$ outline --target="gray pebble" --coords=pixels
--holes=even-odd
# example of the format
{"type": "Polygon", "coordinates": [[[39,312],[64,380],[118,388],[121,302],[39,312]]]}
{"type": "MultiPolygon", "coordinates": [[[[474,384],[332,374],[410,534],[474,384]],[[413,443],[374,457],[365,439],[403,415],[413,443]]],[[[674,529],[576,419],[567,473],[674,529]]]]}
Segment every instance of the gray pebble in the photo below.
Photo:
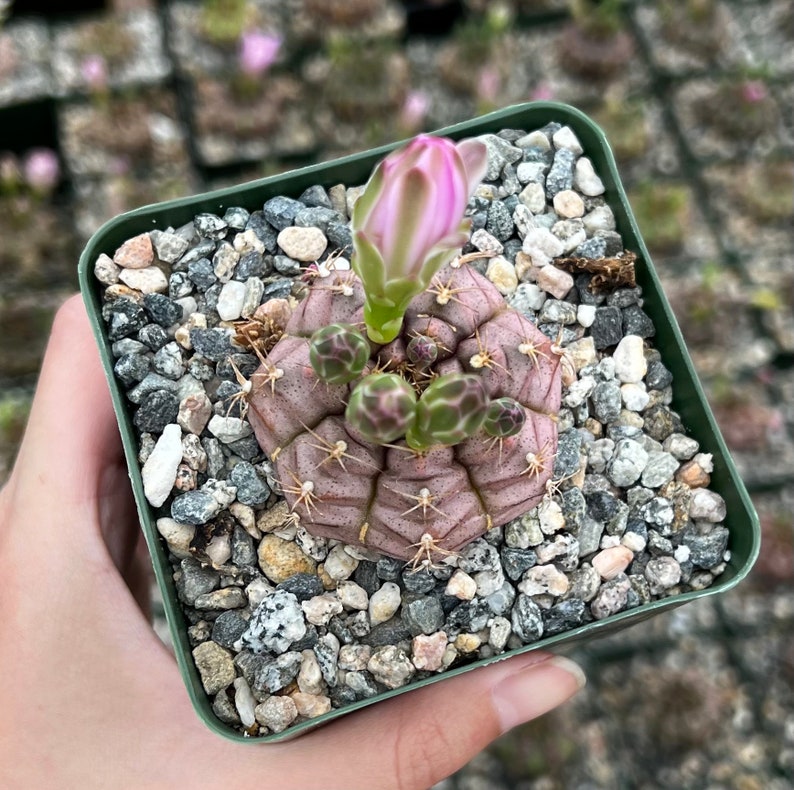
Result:
{"type": "Polygon", "coordinates": [[[137,335],[137,339],[153,351],[157,351],[167,343],[169,339],[165,329],[157,324],[148,324],[141,328],[137,335]]]}
{"type": "Polygon", "coordinates": [[[294,650],[280,654],[274,659],[263,662],[257,669],[252,687],[255,694],[262,695],[266,693],[273,694],[288,686],[297,676],[302,663],[301,653],[294,650]]]}
{"type": "Polygon", "coordinates": [[[624,573],[615,578],[606,582],[602,585],[590,604],[591,613],[595,619],[600,620],[618,613],[627,607],[629,594],[631,587],[629,580],[624,573]]]}
{"type": "Polygon", "coordinates": [[[594,321],[590,328],[590,332],[597,350],[602,350],[615,345],[620,341],[623,336],[622,325],[622,314],[619,308],[613,306],[597,307],[594,321]]]}
{"type": "Polygon", "coordinates": [[[114,374],[128,387],[144,379],[149,372],[151,364],[149,358],[139,353],[126,354],[119,357],[114,366],[114,374]]]}
{"type": "Polygon", "coordinates": [[[141,432],[161,433],[167,424],[175,423],[179,409],[179,399],[174,393],[163,390],[156,390],[149,393],[142,398],[140,405],[133,418],[133,422],[141,432]]]}
{"type": "Polygon", "coordinates": [[[527,644],[536,641],[543,635],[544,629],[543,617],[539,606],[527,595],[520,593],[517,597],[511,613],[511,623],[513,632],[523,643],[527,644]]]}
{"type": "Polygon", "coordinates": [[[279,231],[293,224],[295,217],[304,206],[301,202],[284,196],[277,196],[266,201],[263,207],[263,212],[265,217],[270,224],[279,231]]]}
{"type": "Polygon", "coordinates": [[[438,598],[429,596],[421,596],[403,602],[401,611],[403,622],[413,637],[422,634],[430,635],[441,629],[444,623],[444,613],[438,598]]]}
{"type": "Polygon", "coordinates": [[[224,239],[228,232],[228,224],[216,215],[209,213],[204,213],[196,216],[193,221],[196,231],[200,236],[214,240],[224,239]]]}
{"type": "Polygon", "coordinates": [[[136,333],[148,322],[147,314],[142,306],[128,299],[121,298],[102,306],[102,316],[108,326],[108,337],[112,342],[136,333]]]}
{"type": "Polygon", "coordinates": [[[220,505],[214,496],[210,492],[199,490],[193,490],[184,493],[174,498],[171,505],[171,517],[176,521],[183,524],[198,525],[204,524],[211,520],[220,511],[220,505]]]}
{"type": "Polygon", "coordinates": [[[185,558],[180,563],[180,569],[176,579],[177,592],[181,600],[188,605],[193,606],[197,597],[210,592],[217,588],[220,582],[220,574],[209,566],[205,566],[191,558],[185,558]]]}
{"type": "Polygon", "coordinates": [[[243,504],[253,506],[258,506],[266,503],[270,495],[270,489],[264,480],[260,477],[251,463],[241,462],[234,467],[229,476],[230,483],[237,487],[237,500],[243,504]]]}
{"type": "Polygon", "coordinates": [[[145,309],[154,321],[162,327],[167,328],[172,326],[182,320],[183,314],[183,310],[181,306],[175,303],[168,297],[162,294],[156,293],[145,294],[143,300],[143,304],[145,309]]]}

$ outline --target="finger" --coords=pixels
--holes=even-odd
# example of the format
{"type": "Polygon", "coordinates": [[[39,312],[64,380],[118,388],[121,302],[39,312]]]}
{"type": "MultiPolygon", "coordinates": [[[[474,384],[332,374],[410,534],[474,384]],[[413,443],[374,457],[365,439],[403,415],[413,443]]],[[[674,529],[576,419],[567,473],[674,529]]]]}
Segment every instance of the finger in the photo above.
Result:
{"type": "Polygon", "coordinates": [[[14,481],[32,504],[38,499],[56,503],[62,512],[72,506],[94,506],[101,470],[119,462],[121,455],[121,445],[109,393],[86,313],[79,295],[68,299],[57,312],[46,351],[29,420],[16,465],[14,481]]]}
{"type": "Polygon", "coordinates": [[[558,706],[575,694],[586,682],[581,669],[569,659],[542,653],[534,653],[500,662],[405,695],[354,714],[296,742],[294,748],[317,756],[317,762],[327,765],[338,786],[376,790],[391,788],[424,790],[458,770],[493,740],[516,725],[533,719],[558,706]],[[356,757],[354,762],[349,759],[353,743],[356,757]]]}

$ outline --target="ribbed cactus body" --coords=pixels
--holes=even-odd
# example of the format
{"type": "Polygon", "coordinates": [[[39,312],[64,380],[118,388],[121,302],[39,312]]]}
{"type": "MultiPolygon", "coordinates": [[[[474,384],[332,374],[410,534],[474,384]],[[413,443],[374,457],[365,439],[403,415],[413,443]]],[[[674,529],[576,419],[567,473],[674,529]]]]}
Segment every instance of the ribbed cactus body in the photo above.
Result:
{"type": "MultiPolygon", "coordinates": [[[[354,274],[339,271],[317,281],[291,317],[286,332],[254,375],[248,415],[260,445],[274,460],[286,501],[311,533],[367,547],[408,562],[425,552],[427,560],[437,561],[489,530],[533,508],[544,495],[552,472],[557,443],[556,417],[561,400],[561,365],[549,339],[526,318],[508,306],[493,285],[466,265],[456,268],[447,265],[436,275],[429,290],[415,298],[407,311],[401,336],[385,346],[374,346],[364,376],[373,369],[402,376],[420,398],[442,374],[455,373],[477,377],[477,391],[487,396],[481,416],[468,418],[468,426],[458,437],[454,421],[439,420],[458,444],[433,446],[416,453],[399,436],[387,447],[370,441],[344,417],[346,406],[361,377],[346,384],[332,384],[319,380],[309,361],[309,340],[316,330],[337,322],[362,327],[363,292],[354,274]],[[525,417],[518,433],[488,433],[482,426],[488,403],[507,397],[517,401],[525,417]],[[406,350],[416,336],[431,338],[437,346],[437,360],[429,365],[416,365],[406,350]]],[[[457,405],[473,411],[473,393],[456,384],[457,405]]],[[[513,427],[522,422],[514,411],[502,419],[513,427]]]]}

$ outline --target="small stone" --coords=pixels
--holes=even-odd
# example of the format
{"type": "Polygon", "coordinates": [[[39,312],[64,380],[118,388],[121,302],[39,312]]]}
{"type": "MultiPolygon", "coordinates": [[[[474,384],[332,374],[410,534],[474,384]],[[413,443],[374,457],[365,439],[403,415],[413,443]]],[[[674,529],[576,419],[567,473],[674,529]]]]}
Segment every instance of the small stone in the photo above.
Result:
{"type": "Polygon", "coordinates": [[[680,461],[692,459],[699,449],[699,445],[697,441],[680,433],[672,433],[663,441],[663,449],[671,454],[680,461]]]}
{"type": "Polygon", "coordinates": [[[621,575],[603,584],[600,588],[590,604],[590,609],[595,619],[600,620],[620,612],[627,606],[631,584],[627,576],[621,575]]]}
{"type": "Polygon", "coordinates": [[[543,182],[531,182],[527,184],[518,196],[519,201],[534,215],[540,214],[545,210],[546,204],[546,194],[543,182]]]}
{"type": "Polygon", "coordinates": [[[244,591],[238,587],[227,587],[198,596],[195,601],[195,608],[212,611],[222,611],[241,608],[247,604],[247,602],[244,591]]]}
{"type": "Polygon", "coordinates": [[[567,576],[553,565],[539,565],[527,570],[518,586],[519,590],[527,596],[543,595],[550,595],[557,597],[564,595],[568,589],[569,583],[567,576]]]}
{"type": "Polygon", "coordinates": [[[618,487],[627,488],[635,484],[642,474],[648,462],[648,454],[639,442],[629,439],[624,439],[617,442],[613,455],[607,467],[607,473],[611,481],[618,487]]]}
{"type": "Polygon", "coordinates": [[[552,141],[556,149],[567,149],[577,156],[581,156],[583,149],[581,144],[577,136],[569,126],[563,126],[552,134],[552,141]]]}
{"type": "Polygon", "coordinates": [[[242,314],[243,303],[245,298],[246,288],[244,283],[234,280],[230,280],[223,284],[218,299],[216,309],[219,316],[223,321],[233,321],[239,319],[242,314]]]}
{"type": "MultiPolygon", "coordinates": [[[[656,389],[660,390],[664,389],[672,384],[673,378],[672,373],[666,368],[662,362],[657,359],[649,363],[646,378],[646,384],[649,389],[656,389]]],[[[695,440],[685,438],[680,434],[675,434],[688,442],[692,442],[695,440]]],[[[691,454],[682,456],[683,457],[691,457],[691,454]]]]}
{"type": "Polygon", "coordinates": [[[284,196],[275,196],[264,203],[263,208],[264,215],[268,222],[279,231],[284,229],[293,224],[295,217],[304,205],[298,201],[284,196]]]}
{"type": "Polygon", "coordinates": [[[641,383],[628,383],[621,385],[620,389],[622,402],[627,410],[638,413],[643,411],[647,406],[650,401],[650,397],[645,388],[641,383]]]}
{"type": "Polygon", "coordinates": [[[344,608],[361,611],[367,611],[369,603],[369,597],[365,589],[355,582],[350,580],[342,580],[337,586],[336,592],[344,608]]]}
{"type": "Polygon", "coordinates": [[[385,622],[395,615],[401,604],[401,595],[399,586],[392,582],[385,582],[381,587],[370,596],[369,607],[370,622],[374,626],[385,622]]]}
{"type": "Polygon", "coordinates": [[[212,641],[207,641],[197,646],[193,651],[193,657],[207,695],[214,695],[234,682],[235,676],[235,667],[230,653],[212,641]]]}
{"type": "MultiPolygon", "coordinates": [[[[174,520],[181,523],[195,525],[207,524],[219,511],[221,507],[215,497],[207,491],[198,490],[185,492],[174,499],[171,506],[171,515],[174,520]]],[[[180,446],[180,458],[181,456],[181,444],[180,446]]]]}
{"type": "Polygon", "coordinates": [[[412,660],[415,667],[421,671],[436,671],[442,668],[444,655],[448,642],[447,634],[442,630],[429,635],[419,634],[412,640],[412,660]]]}
{"type": "Polygon", "coordinates": [[[700,488],[693,491],[689,509],[689,516],[694,520],[700,520],[715,523],[724,521],[726,514],[726,505],[722,497],[715,492],[705,489],[700,488]]]}
{"type": "Polygon", "coordinates": [[[209,360],[215,362],[225,361],[234,351],[231,345],[231,336],[225,329],[217,328],[203,328],[197,327],[190,329],[190,342],[195,352],[209,360]]]}
{"type": "Polygon", "coordinates": [[[113,285],[119,282],[119,277],[121,269],[107,254],[101,253],[97,258],[94,265],[94,275],[98,281],[104,285],[113,285]]]}
{"type": "Polygon", "coordinates": [[[541,610],[528,594],[518,594],[511,613],[511,626],[514,633],[524,644],[534,642],[542,636],[544,627],[541,610]]]}
{"type": "Polygon", "coordinates": [[[196,435],[201,434],[208,422],[212,413],[212,405],[206,393],[189,395],[182,400],[179,404],[177,419],[177,423],[185,432],[196,435]]]}
{"type": "Polygon", "coordinates": [[[583,217],[583,223],[588,236],[592,236],[598,232],[603,231],[614,232],[616,225],[614,214],[609,206],[604,205],[595,208],[583,217]]]}
{"type": "Polygon", "coordinates": [[[284,695],[274,695],[269,697],[262,703],[256,706],[255,711],[256,720],[262,725],[274,733],[279,733],[284,731],[294,722],[298,715],[298,711],[295,703],[291,697],[284,695]]]}
{"type": "Polygon", "coordinates": [[[304,614],[308,622],[320,626],[326,626],[334,615],[341,614],[343,610],[343,605],[336,595],[330,594],[321,594],[301,603],[304,614]]]}
{"type": "Polygon", "coordinates": [[[326,557],[324,565],[325,571],[331,579],[340,582],[351,577],[360,562],[347,552],[342,544],[333,547],[326,557]]]}
{"type": "Polygon", "coordinates": [[[540,289],[549,293],[557,299],[563,300],[570,291],[574,285],[573,277],[568,273],[552,265],[548,265],[541,267],[537,274],[537,284],[540,289]]]}
{"type": "Polygon", "coordinates": [[[402,610],[402,616],[403,622],[413,636],[420,634],[430,634],[441,629],[444,623],[444,613],[437,598],[429,596],[419,596],[403,603],[402,610]]]}
{"type": "Polygon", "coordinates": [[[143,396],[140,402],[140,406],[134,415],[133,422],[142,432],[161,433],[168,424],[175,423],[179,406],[179,400],[176,395],[163,389],[157,389],[143,396]]]}
{"type": "Polygon", "coordinates": [[[501,255],[490,259],[488,263],[486,274],[487,278],[492,282],[500,293],[505,296],[514,292],[518,285],[518,280],[515,267],[501,255]]]}
{"type": "Polygon", "coordinates": [[[159,533],[167,542],[169,550],[179,559],[184,559],[192,557],[190,549],[191,544],[195,536],[195,527],[191,525],[181,524],[170,518],[164,517],[157,519],[156,526],[159,533]]]}
{"type": "Polygon", "coordinates": [[[652,594],[660,594],[679,583],[681,576],[681,567],[678,562],[673,557],[665,556],[652,558],[646,565],[644,575],[650,586],[652,594]]]}
{"type": "Polygon", "coordinates": [[[558,215],[563,218],[578,218],[583,216],[585,209],[583,200],[578,193],[573,190],[563,190],[555,195],[553,199],[554,208],[558,215]]]}
{"type": "Polygon", "coordinates": [[[608,424],[617,420],[621,413],[622,399],[621,391],[619,385],[613,381],[602,381],[595,386],[591,394],[592,412],[595,417],[604,424],[608,424]]]}
{"type": "Polygon", "coordinates": [[[588,157],[580,157],[576,163],[574,171],[574,187],[585,196],[592,197],[600,195],[605,192],[604,184],[595,171],[591,161],[588,157]]]}
{"type": "Polygon", "coordinates": [[[492,647],[495,653],[501,653],[505,648],[509,638],[512,633],[512,626],[510,620],[502,616],[496,616],[491,622],[489,628],[488,644],[492,647]]]}
{"type": "Polygon", "coordinates": [[[278,584],[299,573],[306,573],[313,574],[316,570],[316,562],[305,554],[295,543],[283,539],[273,534],[265,534],[260,542],[258,549],[258,559],[259,565],[263,572],[273,583],[278,584]]]}
{"type": "Polygon", "coordinates": [[[493,256],[499,256],[503,251],[503,244],[491,234],[484,229],[479,229],[474,231],[471,237],[471,244],[478,250],[493,256]]]}
{"type": "Polygon", "coordinates": [[[623,336],[622,329],[622,316],[620,308],[609,306],[597,307],[594,321],[590,328],[591,336],[597,350],[602,350],[619,343],[623,336]]]}
{"type": "MultiPolygon", "coordinates": [[[[221,242],[218,247],[212,258],[213,272],[221,284],[224,284],[231,280],[235,273],[236,267],[240,258],[240,254],[232,245],[227,242],[221,242]]],[[[218,285],[213,285],[205,291],[207,297],[218,288],[218,285]]]]}
{"type": "Polygon", "coordinates": [[[591,326],[595,319],[596,309],[594,305],[579,304],[577,307],[577,322],[582,326],[586,328],[591,326]]]}
{"type": "Polygon", "coordinates": [[[167,424],[142,469],[142,476],[145,496],[153,507],[160,507],[166,500],[173,486],[177,468],[182,459],[181,428],[176,424],[167,424]]]}
{"type": "Polygon", "coordinates": [[[415,667],[402,650],[395,646],[389,645],[375,650],[367,666],[368,670],[376,680],[390,689],[396,689],[408,683],[415,673],[415,667]]]}
{"type": "Polygon", "coordinates": [[[679,467],[679,463],[672,454],[662,451],[653,451],[648,454],[648,461],[641,477],[641,485],[647,488],[658,488],[666,484],[672,479],[679,467]]]}
{"type": "Polygon", "coordinates": [[[459,569],[457,569],[450,578],[446,585],[445,594],[463,600],[471,600],[477,595],[477,585],[474,579],[470,575],[459,569]]]}
{"type": "Polygon", "coordinates": [[[320,579],[312,573],[303,572],[299,572],[285,579],[279,583],[277,589],[284,590],[291,593],[301,602],[306,601],[313,597],[324,594],[324,588],[320,579]]]}
{"type": "Polygon", "coordinates": [[[224,444],[229,444],[251,435],[254,432],[251,426],[247,421],[234,417],[226,417],[216,414],[210,420],[207,427],[210,433],[224,444]]]}
{"type": "Polygon", "coordinates": [[[329,712],[332,706],[330,698],[321,694],[311,694],[300,691],[291,693],[290,697],[295,704],[298,715],[307,719],[315,718],[329,712]]]}
{"type": "Polygon", "coordinates": [[[596,554],[591,560],[592,566],[599,574],[602,579],[609,580],[613,579],[625,571],[634,558],[632,551],[624,545],[620,545],[605,549],[596,554]]]}
{"type": "Polygon", "coordinates": [[[328,243],[326,236],[318,227],[299,227],[291,226],[281,230],[277,238],[278,244],[287,256],[295,260],[303,262],[312,262],[318,260],[325,251],[328,243]]]}
{"type": "Polygon", "coordinates": [[[705,488],[710,484],[711,478],[710,472],[714,469],[710,454],[698,454],[695,458],[681,465],[675,474],[675,479],[679,482],[686,484],[691,488],[705,488]],[[704,458],[709,460],[702,460],[704,458]]]}
{"type": "Polygon", "coordinates": [[[151,266],[154,261],[154,252],[151,239],[148,233],[142,233],[124,242],[115,252],[113,256],[113,262],[123,269],[143,269],[151,266]]]}
{"type": "Polygon", "coordinates": [[[553,196],[562,191],[571,189],[573,185],[573,176],[574,166],[577,156],[574,151],[568,148],[559,148],[556,152],[550,169],[546,178],[546,191],[548,196],[553,198],[553,196]]]}
{"type": "Polygon", "coordinates": [[[690,560],[696,566],[709,569],[714,568],[723,561],[728,541],[729,533],[725,527],[717,526],[707,533],[702,534],[689,530],[684,531],[683,543],[690,551],[690,560]]]}
{"type": "Polygon", "coordinates": [[[196,231],[201,237],[214,240],[219,240],[225,237],[228,232],[228,224],[215,214],[209,213],[201,213],[194,217],[193,224],[196,231]]]}
{"type": "Polygon", "coordinates": [[[306,625],[301,608],[296,597],[285,590],[276,590],[262,601],[253,613],[247,629],[241,638],[243,645],[258,653],[266,651],[277,653],[285,653],[292,643],[303,638],[306,632],[306,625]]]}
{"type": "Polygon", "coordinates": [[[642,338],[636,335],[625,335],[618,343],[612,355],[615,363],[615,374],[622,383],[639,383],[645,376],[647,369],[647,365],[644,353],[644,342],[642,338]]]}
{"type": "Polygon", "coordinates": [[[241,677],[237,677],[234,681],[234,706],[242,724],[247,730],[255,725],[256,721],[255,713],[256,701],[245,678],[241,677]]]}
{"type": "Polygon", "coordinates": [[[546,266],[554,258],[563,254],[563,243],[549,229],[541,227],[529,229],[522,243],[522,250],[530,256],[534,265],[540,267],[546,266]]]}
{"type": "Polygon", "coordinates": [[[244,461],[237,464],[230,474],[229,480],[237,489],[237,500],[244,505],[255,506],[265,505],[270,495],[270,489],[266,482],[258,475],[253,465],[244,461]]]}
{"type": "Polygon", "coordinates": [[[454,645],[457,652],[461,655],[465,655],[473,653],[479,649],[482,643],[481,638],[475,634],[460,634],[455,638],[454,645]]]}

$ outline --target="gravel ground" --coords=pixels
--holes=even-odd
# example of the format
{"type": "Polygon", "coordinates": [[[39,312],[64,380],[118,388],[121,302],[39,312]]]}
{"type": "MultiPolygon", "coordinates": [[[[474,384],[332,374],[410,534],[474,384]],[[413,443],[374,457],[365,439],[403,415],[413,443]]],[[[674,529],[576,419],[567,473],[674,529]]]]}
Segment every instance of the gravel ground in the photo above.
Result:
{"type": "MultiPolygon", "coordinates": [[[[625,11],[636,49],[629,80],[619,81],[620,95],[641,103],[652,143],[637,155],[625,139],[611,135],[642,228],[660,274],[728,442],[761,517],[764,537],[761,559],[746,583],[727,595],[692,604],[573,653],[589,673],[589,687],[567,707],[504,737],[441,788],[482,788],[786,788],[794,785],[794,531],[792,527],[794,468],[794,329],[791,308],[794,279],[790,208],[775,206],[751,216],[758,190],[736,188],[749,182],[747,169],[773,150],[790,174],[794,128],[792,112],[791,7],[785,0],[717,2],[729,26],[720,56],[688,51],[664,39],[655,3],[630,3],[625,11]],[[771,125],[743,143],[721,140],[719,130],[692,111],[692,99],[738,66],[764,72],[773,109],[771,125]],[[661,200],[663,188],[684,189],[686,244],[671,244],[659,233],[657,214],[638,211],[650,184],[650,195],[661,200]],[[638,718],[639,702],[659,711],[654,717],[638,718]]],[[[74,282],[40,285],[6,294],[0,302],[0,480],[7,474],[32,388],[49,313],[74,282]]],[[[30,54],[17,95],[10,84],[0,95],[0,116],[17,121],[40,99],[45,105],[50,137],[41,142],[60,146],[59,108],[71,100],[46,98],[56,91],[47,72],[46,25],[39,20],[14,20],[30,54]]],[[[508,96],[509,102],[527,97],[540,86],[596,115],[609,130],[615,122],[595,96],[608,94],[579,79],[558,79],[545,45],[560,33],[563,20],[552,11],[522,33],[539,54],[527,70],[526,94],[508,96]]],[[[98,225],[108,207],[123,209],[155,198],[136,182],[120,191],[115,175],[81,176],[78,167],[68,168],[59,200],[79,221],[84,236],[98,225]],[[80,196],[99,194],[108,197],[89,203],[80,196]]],[[[165,64],[150,78],[177,96],[179,140],[187,164],[175,179],[176,192],[235,182],[252,173],[250,168],[208,168],[199,161],[191,136],[189,96],[165,64]]],[[[469,116],[472,106],[457,98],[434,109],[439,124],[469,116]]],[[[7,122],[1,124],[0,149],[13,146],[7,122]]],[[[167,36],[162,38],[164,57],[174,59],[167,36]]],[[[352,139],[353,149],[369,143],[352,139]]]]}

